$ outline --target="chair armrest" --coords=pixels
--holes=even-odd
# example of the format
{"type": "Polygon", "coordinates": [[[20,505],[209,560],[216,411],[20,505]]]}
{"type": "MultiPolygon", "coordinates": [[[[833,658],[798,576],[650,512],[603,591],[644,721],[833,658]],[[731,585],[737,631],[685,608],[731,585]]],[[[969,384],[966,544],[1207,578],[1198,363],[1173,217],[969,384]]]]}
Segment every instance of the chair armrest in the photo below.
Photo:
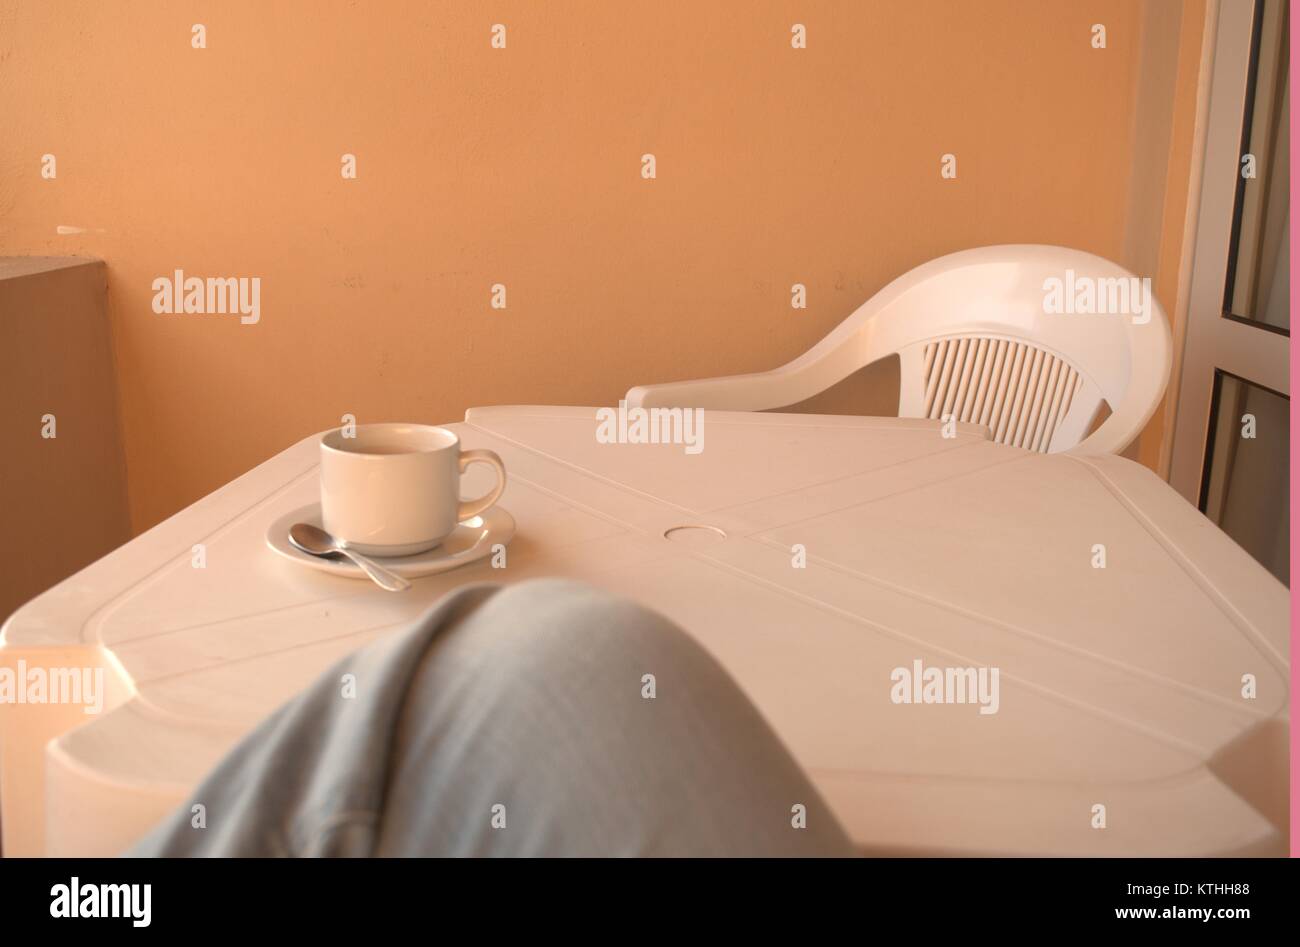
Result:
{"type": "Polygon", "coordinates": [[[899,350],[900,338],[897,331],[877,325],[876,316],[880,311],[896,302],[903,292],[894,282],[861,306],[809,350],[778,368],[765,372],[634,387],[627,392],[626,400],[629,407],[697,407],[717,410],[756,411],[788,407],[810,399],[864,367],[899,350]]]}
{"type": "Polygon", "coordinates": [[[633,387],[625,396],[628,407],[686,407],[738,411],[757,411],[787,406],[803,399],[792,385],[790,377],[778,371],[702,379],[633,387]]]}
{"type": "Polygon", "coordinates": [[[1172,335],[1161,305],[1153,299],[1153,317],[1148,323],[1137,325],[1129,324],[1131,369],[1129,383],[1120,404],[1112,406],[1112,413],[1098,428],[1068,451],[1074,455],[1120,454],[1138,438],[1162,402],[1172,370],[1172,335]]]}

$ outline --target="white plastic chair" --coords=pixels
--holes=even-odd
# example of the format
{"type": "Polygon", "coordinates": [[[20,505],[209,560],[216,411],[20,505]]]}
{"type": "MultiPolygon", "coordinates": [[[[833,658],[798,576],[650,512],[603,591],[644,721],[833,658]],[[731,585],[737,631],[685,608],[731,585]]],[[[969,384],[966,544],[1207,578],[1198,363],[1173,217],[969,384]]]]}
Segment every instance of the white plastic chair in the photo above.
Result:
{"type": "Polygon", "coordinates": [[[1167,383],[1171,364],[1171,340],[1165,315],[1144,282],[1113,262],[1078,250],[1044,245],[1003,245],[960,251],[918,266],[884,287],[809,351],[777,369],[762,373],[635,387],[625,396],[629,407],[699,407],[708,409],[754,411],[790,406],[810,398],[875,361],[897,353],[901,360],[899,416],[964,421],[988,426],[995,441],[1041,452],[1121,453],[1154,413],[1167,383]],[[1054,310],[1056,300],[1086,310],[1083,280],[1091,280],[1109,314],[1054,310]],[[1104,401],[1112,413],[1085,438],[1104,401]],[[1053,280],[1060,281],[1060,296],[1049,293],[1053,280]],[[1129,291],[1127,312],[1113,311],[1123,306],[1125,290],[1129,291]]]}

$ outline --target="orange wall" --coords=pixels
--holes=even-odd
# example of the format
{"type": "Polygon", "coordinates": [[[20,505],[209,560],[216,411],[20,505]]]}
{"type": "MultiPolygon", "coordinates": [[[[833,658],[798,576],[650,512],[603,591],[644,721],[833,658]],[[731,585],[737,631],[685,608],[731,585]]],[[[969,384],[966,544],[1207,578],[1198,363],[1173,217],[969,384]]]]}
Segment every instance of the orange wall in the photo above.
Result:
{"type": "Polygon", "coordinates": [[[636,383],[771,367],[805,349],[895,275],[944,252],[993,242],[1059,242],[1118,259],[1124,249],[1142,7],[1128,0],[899,0],[888,2],[377,2],[0,1],[0,253],[93,254],[106,260],[134,528],[145,528],[291,443],[352,413],[360,419],[458,420],[467,406],[497,403],[610,404],[636,383]],[[244,327],[233,316],[155,315],[150,282],[179,268],[194,276],[260,276],[261,323],[244,327]],[[489,308],[489,286],[507,284],[508,310],[489,308]],[[790,49],[790,25],[807,24],[809,49],[790,49]],[[790,309],[790,285],[807,284],[809,309],[790,309]],[[940,179],[940,155],[957,154],[958,180],[940,179]],[[340,156],[357,154],[359,179],[340,177],[340,156]],[[507,24],[507,49],[490,49],[490,26],[507,24]],[[1107,25],[1108,49],[1090,47],[1091,23],[1107,25]],[[657,180],[640,178],[640,155],[657,155],[657,180]],[[191,24],[207,25],[207,49],[190,48],[191,24]],[[57,179],[41,179],[41,154],[57,156],[57,179]]]}

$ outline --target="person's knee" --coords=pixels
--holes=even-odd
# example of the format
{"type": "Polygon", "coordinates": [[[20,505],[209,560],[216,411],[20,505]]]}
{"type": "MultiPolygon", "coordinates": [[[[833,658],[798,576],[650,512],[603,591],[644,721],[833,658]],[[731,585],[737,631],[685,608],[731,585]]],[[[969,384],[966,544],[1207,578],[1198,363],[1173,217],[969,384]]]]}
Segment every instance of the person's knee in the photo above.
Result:
{"type": "Polygon", "coordinates": [[[588,706],[605,699],[652,696],[660,682],[672,682],[676,694],[718,695],[730,684],[725,673],[694,639],[666,618],[630,600],[583,583],[560,579],[541,579],[503,587],[463,618],[437,647],[444,684],[453,675],[455,689],[474,688],[484,698],[491,694],[511,705],[525,699],[528,691],[540,688],[550,694],[564,693],[588,706]]]}
{"type": "Polygon", "coordinates": [[[459,629],[480,639],[483,645],[503,658],[507,655],[543,662],[562,660],[565,656],[612,657],[649,651],[689,653],[700,650],[692,638],[664,617],[632,601],[583,583],[562,579],[538,579],[504,587],[480,607],[459,629]]]}

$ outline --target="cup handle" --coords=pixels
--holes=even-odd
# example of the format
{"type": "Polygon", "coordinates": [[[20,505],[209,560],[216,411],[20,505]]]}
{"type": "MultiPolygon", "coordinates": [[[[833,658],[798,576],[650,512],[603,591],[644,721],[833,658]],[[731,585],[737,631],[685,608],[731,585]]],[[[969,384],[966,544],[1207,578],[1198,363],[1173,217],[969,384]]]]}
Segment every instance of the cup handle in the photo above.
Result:
{"type": "Polygon", "coordinates": [[[481,513],[493,505],[500,497],[506,487],[506,472],[500,457],[493,451],[485,449],[473,449],[460,452],[459,469],[462,475],[470,465],[477,462],[486,463],[494,467],[498,476],[498,483],[489,493],[477,499],[459,501],[458,521],[464,521],[481,513]]]}

